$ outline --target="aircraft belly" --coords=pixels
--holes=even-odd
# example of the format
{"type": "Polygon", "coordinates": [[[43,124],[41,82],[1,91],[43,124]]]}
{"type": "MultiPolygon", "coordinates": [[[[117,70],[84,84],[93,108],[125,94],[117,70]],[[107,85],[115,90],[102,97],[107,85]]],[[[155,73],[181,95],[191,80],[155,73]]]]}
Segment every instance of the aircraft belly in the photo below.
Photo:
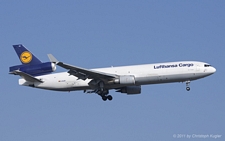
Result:
{"type": "Polygon", "coordinates": [[[148,75],[144,77],[145,76],[140,77],[136,77],[135,80],[137,81],[135,81],[137,85],[154,84],[164,83],[177,82],[181,82],[189,80],[194,80],[199,78],[199,76],[194,73],[183,73],[181,74],[164,74],[152,75],[148,75]]]}
{"type": "Polygon", "coordinates": [[[40,84],[35,85],[36,88],[38,88],[50,90],[61,91],[70,91],[81,90],[88,89],[91,88],[87,85],[76,85],[76,83],[74,82],[61,82],[63,83],[58,82],[52,83],[46,83],[48,82],[40,84]]]}

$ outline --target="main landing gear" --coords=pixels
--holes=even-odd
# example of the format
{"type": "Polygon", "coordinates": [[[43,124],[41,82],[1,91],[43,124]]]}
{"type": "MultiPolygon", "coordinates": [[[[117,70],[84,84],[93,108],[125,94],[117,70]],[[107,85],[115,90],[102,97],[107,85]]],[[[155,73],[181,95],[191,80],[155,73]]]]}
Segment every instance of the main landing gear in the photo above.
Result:
{"type": "Polygon", "coordinates": [[[109,90],[107,89],[105,89],[104,85],[105,85],[103,81],[101,81],[97,82],[93,81],[95,89],[92,91],[86,91],[86,90],[83,92],[88,93],[95,93],[99,95],[99,97],[100,95],[103,101],[109,100],[110,101],[114,98],[110,95],[107,94],[109,94],[109,90]]]}
{"type": "Polygon", "coordinates": [[[190,86],[189,88],[190,82],[191,81],[186,81],[186,90],[189,91],[190,91],[190,86]]]}
{"type": "Polygon", "coordinates": [[[108,90],[97,90],[96,94],[97,93],[100,97],[101,96],[103,101],[109,100],[110,101],[114,98],[110,95],[109,94],[108,96],[109,92],[108,90]]]}
{"type": "Polygon", "coordinates": [[[101,96],[103,101],[109,100],[110,101],[114,98],[110,95],[106,95],[108,96],[101,96]]]}
{"type": "Polygon", "coordinates": [[[114,98],[110,95],[108,95],[109,93],[110,92],[106,89],[104,89],[104,82],[100,81],[99,84],[99,89],[97,93],[101,96],[103,101],[109,100],[110,101],[114,98]]]}
{"type": "Polygon", "coordinates": [[[109,92],[108,90],[103,90],[105,89],[101,90],[95,89],[97,90],[89,91],[84,91],[84,93],[95,93],[99,95],[99,97],[100,95],[103,101],[109,100],[110,101],[114,98],[110,95],[109,94],[108,96],[109,92]]]}

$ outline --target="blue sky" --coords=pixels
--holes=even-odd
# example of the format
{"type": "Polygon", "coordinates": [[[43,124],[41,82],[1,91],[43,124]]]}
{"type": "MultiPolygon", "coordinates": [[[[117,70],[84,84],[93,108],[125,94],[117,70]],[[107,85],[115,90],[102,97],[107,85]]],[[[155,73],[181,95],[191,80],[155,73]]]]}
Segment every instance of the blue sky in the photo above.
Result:
{"type": "MultiPolygon", "coordinates": [[[[1,46],[0,50],[1,68],[0,119],[0,140],[9,141],[19,140],[24,141],[50,141],[73,140],[95,141],[104,140],[113,141],[118,140],[141,141],[158,140],[189,140],[186,138],[176,139],[172,135],[183,134],[187,135],[200,134],[206,135],[215,134],[223,135],[218,140],[224,140],[225,134],[224,74],[225,70],[223,63],[224,59],[225,31],[225,1],[197,1],[193,0],[185,1],[132,1],[88,1],[68,1],[11,1],[2,0],[0,4],[0,36],[1,46]],[[94,94],[85,94],[81,91],[73,92],[56,92],[18,86],[18,76],[8,75],[9,66],[21,64],[11,45],[20,43],[24,45],[43,61],[48,61],[47,54],[52,53],[58,59],[67,63],[86,68],[93,68],[173,61],[188,60],[193,60],[207,62],[214,66],[217,70],[215,74],[203,79],[191,82],[191,92],[186,92],[185,84],[179,83],[142,86],[142,95],[129,96],[112,91],[110,92],[114,99],[110,102],[103,102],[100,97],[94,94]]],[[[57,72],[65,71],[58,67],[57,72]]],[[[213,140],[211,137],[203,140],[213,140]]],[[[194,140],[202,140],[195,137],[194,140]]]]}

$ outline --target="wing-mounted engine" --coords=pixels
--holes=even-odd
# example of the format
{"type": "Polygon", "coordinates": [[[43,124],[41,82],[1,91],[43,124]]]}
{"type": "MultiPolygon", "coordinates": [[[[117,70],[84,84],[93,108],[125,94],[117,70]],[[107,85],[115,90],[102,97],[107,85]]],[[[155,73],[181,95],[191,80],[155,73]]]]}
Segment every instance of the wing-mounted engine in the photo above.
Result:
{"type": "Polygon", "coordinates": [[[19,65],[10,67],[10,72],[12,72],[16,70],[18,70],[22,72],[26,73],[30,75],[35,76],[41,75],[48,74],[55,71],[56,70],[56,66],[55,64],[50,62],[45,62],[47,63],[43,63],[32,65],[19,65]]]}
{"type": "Polygon", "coordinates": [[[130,85],[131,83],[131,85],[135,84],[135,77],[132,75],[122,75],[124,76],[119,76],[119,78],[114,79],[114,83],[117,84],[123,84],[130,85]]]}
{"type": "Polygon", "coordinates": [[[141,92],[141,86],[126,86],[128,87],[123,87],[116,91],[117,92],[125,93],[129,95],[136,94],[140,94],[141,92]]]}

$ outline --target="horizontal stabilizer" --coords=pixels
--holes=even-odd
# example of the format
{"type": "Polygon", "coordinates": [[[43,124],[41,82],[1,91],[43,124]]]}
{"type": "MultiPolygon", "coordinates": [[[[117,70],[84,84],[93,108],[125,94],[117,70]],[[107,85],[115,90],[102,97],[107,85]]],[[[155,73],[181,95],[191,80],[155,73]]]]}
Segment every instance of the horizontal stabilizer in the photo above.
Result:
{"type": "Polygon", "coordinates": [[[11,72],[10,73],[10,74],[19,75],[27,81],[32,82],[37,82],[42,83],[44,82],[26,73],[22,72],[18,70],[16,70],[11,72]]]}

